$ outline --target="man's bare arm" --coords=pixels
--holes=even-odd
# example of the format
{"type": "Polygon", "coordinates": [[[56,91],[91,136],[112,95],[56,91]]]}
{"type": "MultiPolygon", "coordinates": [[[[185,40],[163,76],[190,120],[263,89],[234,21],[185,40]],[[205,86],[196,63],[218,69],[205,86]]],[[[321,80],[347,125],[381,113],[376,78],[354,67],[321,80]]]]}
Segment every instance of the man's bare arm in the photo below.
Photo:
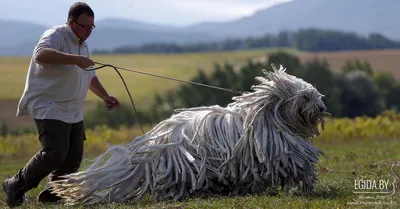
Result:
{"type": "Polygon", "coordinates": [[[77,60],[77,56],[75,55],[65,53],[57,51],[57,50],[49,48],[45,48],[38,51],[35,57],[35,61],[39,63],[48,64],[60,64],[73,65],[77,63],[76,58],[77,60]]]}
{"type": "Polygon", "coordinates": [[[70,54],[61,52],[54,49],[48,48],[44,48],[40,50],[39,50],[36,55],[35,57],[35,61],[40,64],[59,65],[77,65],[82,68],[87,68],[95,63],[90,59],[86,57],[79,55],[70,54]]]}
{"type": "Polygon", "coordinates": [[[101,84],[97,76],[96,76],[92,78],[89,89],[96,95],[100,98],[104,100],[105,99],[109,96],[107,92],[101,84]]]}

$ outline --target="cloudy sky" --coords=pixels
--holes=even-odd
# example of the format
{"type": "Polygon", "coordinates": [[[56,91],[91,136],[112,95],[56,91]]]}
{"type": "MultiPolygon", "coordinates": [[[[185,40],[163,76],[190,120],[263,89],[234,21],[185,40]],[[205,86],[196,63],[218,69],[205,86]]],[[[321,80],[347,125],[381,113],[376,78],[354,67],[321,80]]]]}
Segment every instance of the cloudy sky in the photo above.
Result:
{"type": "MultiPolygon", "coordinates": [[[[84,2],[89,4],[95,12],[96,20],[112,17],[117,17],[153,23],[165,24],[181,26],[206,21],[219,21],[230,20],[250,15],[260,9],[263,9],[282,2],[286,2],[291,0],[88,0],[84,2]]],[[[46,25],[50,25],[64,23],[66,18],[69,6],[76,1],[66,0],[22,0],[16,1],[0,0],[0,19],[8,19],[29,21],[46,25]]]]}

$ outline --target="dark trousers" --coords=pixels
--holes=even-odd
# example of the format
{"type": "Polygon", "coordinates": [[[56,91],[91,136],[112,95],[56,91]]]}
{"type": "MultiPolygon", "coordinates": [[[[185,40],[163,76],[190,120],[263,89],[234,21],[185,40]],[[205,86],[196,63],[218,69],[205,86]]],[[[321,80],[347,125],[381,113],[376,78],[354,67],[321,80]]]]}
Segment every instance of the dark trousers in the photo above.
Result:
{"type": "Polygon", "coordinates": [[[34,155],[25,166],[24,168],[20,169],[17,175],[19,179],[27,191],[38,186],[42,179],[48,176],[48,181],[58,180],[61,175],[69,174],[78,171],[83,157],[85,134],[83,121],[74,124],[70,124],[57,120],[46,119],[42,120],[35,119],[39,135],[39,139],[41,146],[41,150],[34,155]]]}

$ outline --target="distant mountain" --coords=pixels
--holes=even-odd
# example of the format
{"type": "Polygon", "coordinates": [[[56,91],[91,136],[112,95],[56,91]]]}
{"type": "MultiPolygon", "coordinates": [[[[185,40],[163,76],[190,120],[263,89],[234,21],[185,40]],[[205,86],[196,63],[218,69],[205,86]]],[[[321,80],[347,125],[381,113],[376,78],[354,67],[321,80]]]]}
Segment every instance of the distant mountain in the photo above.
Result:
{"type": "Polygon", "coordinates": [[[130,29],[139,30],[154,31],[158,31],[171,32],[175,31],[180,28],[178,27],[167,25],[160,25],[148,23],[141,22],[132,20],[117,18],[109,18],[101,20],[100,20],[96,22],[96,26],[99,28],[115,28],[130,29]]]}
{"type": "Polygon", "coordinates": [[[204,42],[212,40],[218,40],[215,36],[205,33],[201,32],[182,32],[162,30],[158,31],[159,30],[150,29],[146,30],[123,28],[97,28],[93,32],[88,42],[91,49],[109,49],[125,45],[140,45],[146,43],[150,43],[155,42],[159,43],[163,42],[170,43],[178,43],[183,44],[199,42],[204,42]]]}
{"type": "Polygon", "coordinates": [[[32,52],[33,50],[32,46],[34,46],[40,37],[43,32],[46,28],[46,27],[38,24],[27,22],[8,20],[0,20],[0,28],[2,28],[0,35],[1,42],[0,43],[0,56],[9,55],[13,56],[16,55],[24,55],[32,52]]]}
{"type": "Polygon", "coordinates": [[[33,40],[38,39],[45,29],[46,27],[38,24],[27,22],[8,20],[1,20],[0,18],[0,28],[2,28],[1,33],[0,31],[1,46],[11,46],[15,44],[16,43],[21,43],[31,39],[33,40]]]}
{"type": "Polygon", "coordinates": [[[26,56],[31,55],[37,42],[37,40],[28,40],[30,41],[23,42],[10,46],[1,46],[0,49],[0,56],[26,56]]]}
{"type": "MultiPolygon", "coordinates": [[[[185,31],[175,27],[164,26],[120,19],[107,19],[96,22],[96,27],[93,31],[91,36],[88,42],[91,49],[109,49],[128,44],[129,45],[138,45],[155,42],[159,43],[163,42],[185,44],[187,43],[204,42],[212,40],[217,40],[217,37],[208,33],[185,31]]],[[[6,29],[0,32],[0,38],[7,41],[0,42],[0,56],[30,55],[32,52],[35,45],[42,34],[48,27],[27,22],[0,20],[0,28],[6,29]]]]}
{"type": "Polygon", "coordinates": [[[109,49],[126,45],[141,45],[147,43],[178,43],[183,44],[201,42],[206,42],[212,40],[218,40],[217,36],[212,35],[212,33],[186,30],[175,26],[161,25],[147,23],[131,20],[111,18],[101,20],[96,23],[96,28],[93,32],[89,42],[91,49],[109,49]]]}
{"type": "Polygon", "coordinates": [[[379,33],[393,39],[400,40],[400,27],[397,26],[397,21],[400,17],[400,1],[386,0],[379,1],[375,0],[295,0],[283,3],[258,12],[251,16],[233,21],[222,23],[203,23],[190,26],[186,30],[209,33],[224,37],[228,36],[233,37],[258,36],[268,33],[277,33],[283,30],[297,30],[303,28],[309,28],[330,29],[354,32],[362,35],[366,35],[370,33],[379,33]]]}
{"type": "MultiPolygon", "coordinates": [[[[379,33],[391,39],[400,40],[400,27],[397,27],[397,21],[400,17],[400,1],[386,0],[311,0],[293,0],[257,12],[250,16],[232,21],[220,22],[206,22],[184,27],[179,27],[153,24],[123,19],[113,18],[96,21],[96,27],[89,41],[90,49],[103,49],[107,50],[126,45],[141,45],[147,43],[158,43],[162,42],[179,44],[214,41],[226,38],[241,38],[249,36],[257,37],[267,34],[276,34],[283,30],[297,31],[302,28],[311,28],[341,30],[347,32],[354,32],[361,35],[367,35],[371,33],[379,33]]],[[[0,55],[29,55],[33,49],[34,45],[47,26],[24,22],[0,20],[0,38],[5,41],[0,42],[0,55]]]]}

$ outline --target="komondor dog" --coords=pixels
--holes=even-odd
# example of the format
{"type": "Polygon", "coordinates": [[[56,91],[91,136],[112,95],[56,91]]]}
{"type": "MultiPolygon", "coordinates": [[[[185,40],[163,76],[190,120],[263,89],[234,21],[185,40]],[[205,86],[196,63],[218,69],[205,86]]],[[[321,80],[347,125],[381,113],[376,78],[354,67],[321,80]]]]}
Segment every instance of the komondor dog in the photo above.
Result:
{"type": "Polygon", "coordinates": [[[124,146],[112,146],[103,154],[94,159],[92,164],[83,170],[66,176],[63,180],[50,183],[56,194],[64,198],[67,205],[121,202],[133,199],[139,199],[148,194],[156,200],[164,200],[172,198],[177,200],[197,194],[252,194],[283,186],[283,189],[298,188],[307,193],[312,192],[318,180],[316,166],[319,155],[324,153],[309,142],[311,138],[319,135],[319,123],[324,130],[324,117],[328,115],[320,93],[312,85],[297,77],[287,74],[282,66],[278,69],[272,65],[273,71],[269,72],[262,70],[266,77],[255,77],[259,84],[252,86],[252,92],[247,92],[233,98],[234,101],[225,107],[214,106],[179,109],[176,114],[156,125],[153,129],[124,146]]]}

